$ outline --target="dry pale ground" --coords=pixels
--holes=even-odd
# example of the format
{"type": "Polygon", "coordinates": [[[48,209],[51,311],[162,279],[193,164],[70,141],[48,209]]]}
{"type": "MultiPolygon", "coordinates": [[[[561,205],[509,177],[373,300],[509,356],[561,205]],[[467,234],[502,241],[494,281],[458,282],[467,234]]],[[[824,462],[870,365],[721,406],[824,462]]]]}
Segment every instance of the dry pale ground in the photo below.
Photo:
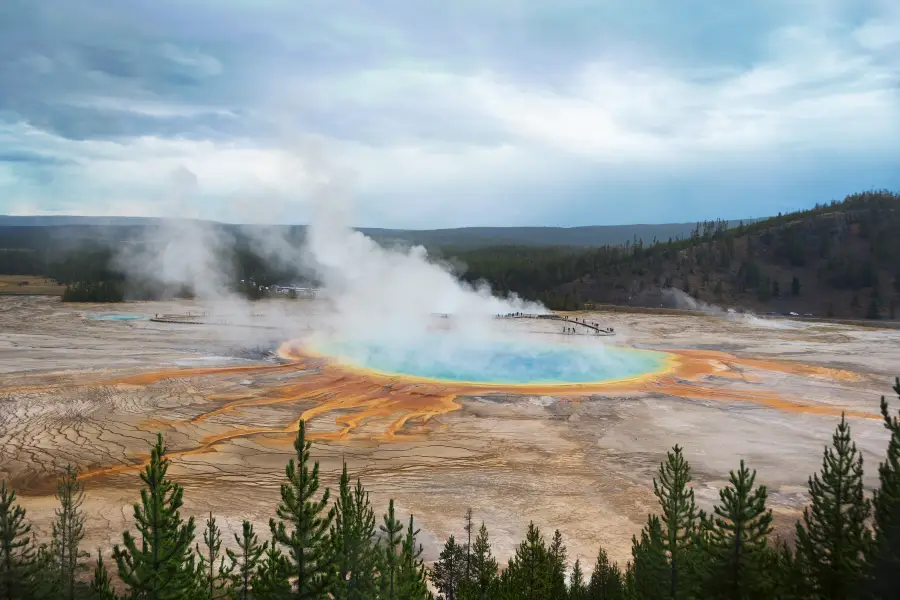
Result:
{"type": "MultiPolygon", "coordinates": [[[[600,543],[620,562],[627,560],[631,539],[654,507],[651,480],[668,447],[680,442],[693,467],[697,496],[708,510],[727,476],[742,458],[759,471],[758,482],[768,486],[779,529],[786,534],[804,504],[807,476],[817,470],[841,410],[850,410],[853,433],[866,461],[867,485],[873,486],[887,439],[877,415],[879,395],[889,394],[894,374],[900,371],[900,331],[830,325],[688,316],[596,313],[589,318],[616,327],[616,344],[680,351],[683,363],[713,366],[628,388],[586,389],[581,393],[450,393],[438,386],[420,388],[345,376],[316,364],[278,365],[264,354],[315,323],[319,306],[306,301],[260,303],[258,320],[218,326],[88,320],[84,316],[115,311],[147,315],[209,310],[193,303],[131,303],[123,305],[65,305],[53,297],[0,297],[0,476],[14,483],[40,536],[46,535],[53,508],[53,475],[68,462],[86,471],[87,548],[110,547],[128,525],[139,486],[137,470],[159,430],[175,453],[170,474],[186,487],[186,513],[201,518],[211,510],[228,532],[238,531],[241,519],[252,519],[263,532],[276,504],[284,466],[291,454],[291,429],[302,414],[319,438],[312,448],[327,486],[335,486],[343,459],[369,489],[380,516],[393,497],[402,513],[415,513],[428,559],[436,556],[438,542],[450,534],[461,534],[466,506],[488,525],[496,554],[506,560],[532,518],[548,534],[557,527],[566,535],[570,557],[592,561],[600,543]]],[[[554,336],[558,326],[539,322],[509,322],[505,327],[544,336],[554,336]]]]}

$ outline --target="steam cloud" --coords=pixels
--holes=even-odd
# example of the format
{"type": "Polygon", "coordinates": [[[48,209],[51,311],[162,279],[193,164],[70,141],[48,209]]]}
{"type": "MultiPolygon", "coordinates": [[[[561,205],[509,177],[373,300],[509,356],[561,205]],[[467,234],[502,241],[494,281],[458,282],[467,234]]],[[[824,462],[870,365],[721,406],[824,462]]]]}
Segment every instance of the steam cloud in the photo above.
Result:
{"type": "Polygon", "coordinates": [[[755,327],[774,329],[803,329],[806,325],[799,322],[786,319],[780,319],[762,318],[750,311],[746,310],[739,312],[728,310],[720,306],[697,300],[683,291],[676,288],[664,288],[661,293],[673,302],[677,308],[695,311],[731,320],[744,322],[755,327]]]}
{"type": "MultiPolygon", "coordinates": [[[[432,262],[422,246],[385,248],[352,227],[352,175],[342,174],[315,155],[304,162],[311,184],[311,217],[302,248],[288,239],[285,228],[246,228],[253,249],[276,266],[290,265],[320,282],[317,322],[319,329],[311,334],[305,324],[298,323],[289,303],[251,303],[232,291],[235,275],[222,256],[236,240],[219,226],[198,220],[168,218],[149,230],[141,243],[124,248],[117,257],[117,266],[132,279],[160,281],[170,287],[189,287],[210,315],[210,320],[238,324],[266,325],[283,338],[305,337],[312,346],[332,341],[363,345],[379,342],[380,352],[396,352],[399,359],[413,351],[427,350],[434,361],[462,361],[473,344],[481,344],[497,336],[494,315],[515,312],[546,313],[545,307],[513,297],[507,299],[494,296],[487,285],[473,286],[459,280],[447,265],[432,262]],[[450,335],[432,335],[436,325],[450,330],[450,335]],[[450,320],[439,319],[437,315],[450,315],[450,320]]],[[[173,174],[173,207],[187,205],[200,183],[184,168],[173,174]]],[[[249,342],[258,342],[259,333],[249,328],[240,334],[249,342]]],[[[233,330],[222,334],[232,339],[236,335],[233,330]]]]}

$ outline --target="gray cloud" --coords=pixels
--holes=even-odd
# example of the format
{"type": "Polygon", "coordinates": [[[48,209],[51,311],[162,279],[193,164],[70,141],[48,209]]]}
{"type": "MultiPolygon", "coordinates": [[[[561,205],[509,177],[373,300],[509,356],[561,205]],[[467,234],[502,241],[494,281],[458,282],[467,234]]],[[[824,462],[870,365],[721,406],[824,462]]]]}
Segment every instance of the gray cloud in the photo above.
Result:
{"type": "Polygon", "coordinates": [[[55,165],[72,164],[74,161],[69,160],[34,152],[18,150],[0,151],[0,163],[4,162],[11,163],[25,163],[35,165],[55,165]]]}
{"type": "Polygon", "coordinates": [[[92,202],[93,210],[138,212],[160,192],[159,183],[181,165],[197,177],[198,212],[221,212],[234,196],[267,194],[302,201],[308,175],[290,148],[298,140],[315,139],[358,177],[361,218],[372,225],[548,221],[560,206],[577,206],[589,222],[599,222],[631,206],[635,214],[618,220],[648,220],[638,210],[662,215],[671,195],[664,181],[688,182],[678,198],[703,197],[697,217],[724,216],[715,208],[717,181],[753,182],[763,174],[772,182],[771,194],[796,197],[797,179],[789,177],[792,163],[813,164],[811,178],[834,172],[834,156],[863,165],[856,173],[845,169],[834,189],[900,184],[899,176],[888,176],[900,156],[900,61],[900,11],[888,0],[789,0],[689,6],[658,0],[638,0],[627,5],[586,0],[433,1],[391,0],[371,4],[350,0],[118,0],[5,0],[0,3],[0,139],[10,160],[0,161],[0,212],[92,202]],[[622,205],[629,191],[643,200],[622,205]]]}

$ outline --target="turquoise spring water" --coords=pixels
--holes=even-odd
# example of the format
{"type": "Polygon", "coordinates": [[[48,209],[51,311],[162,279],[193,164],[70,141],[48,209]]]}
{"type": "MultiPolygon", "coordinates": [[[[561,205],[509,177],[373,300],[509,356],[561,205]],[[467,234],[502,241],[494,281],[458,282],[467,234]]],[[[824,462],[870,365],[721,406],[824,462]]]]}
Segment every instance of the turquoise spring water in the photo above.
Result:
{"type": "Polygon", "coordinates": [[[126,321],[145,320],[148,318],[142,315],[118,313],[106,313],[108,314],[88,315],[88,320],[109,321],[126,321]]]}
{"type": "Polygon", "coordinates": [[[667,356],[663,353],[612,347],[599,344],[536,343],[519,340],[496,340],[471,344],[465,344],[449,335],[437,335],[430,338],[395,346],[388,342],[331,342],[318,345],[317,351],[348,365],[389,374],[412,376],[436,380],[516,385],[593,383],[633,377],[663,370],[667,356]]]}

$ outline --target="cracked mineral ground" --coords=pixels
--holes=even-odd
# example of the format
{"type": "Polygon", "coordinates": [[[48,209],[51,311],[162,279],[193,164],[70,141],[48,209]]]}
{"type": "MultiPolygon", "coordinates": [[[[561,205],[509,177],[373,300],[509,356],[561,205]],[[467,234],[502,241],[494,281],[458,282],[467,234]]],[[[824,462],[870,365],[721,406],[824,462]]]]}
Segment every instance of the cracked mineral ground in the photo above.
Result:
{"type": "MultiPolygon", "coordinates": [[[[172,458],[171,476],[185,486],[186,513],[199,517],[212,510],[227,531],[235,531],[243,518],[253,520],[263,532],[274,509],[298,420],[308,420],[325,485],[335,487],[343,459],[370,491],[379,516],[393,497],[402,513],[415,513],[429,560],[436,556],[438,540],[461,532],[467,506],[489,526],[495,553],[505,560],[522,537],[529,520],[565,533],[570,555],[591,562],[600,543],[622,564],[628,558],[631,538],[655,507],[651,481],[666,450],[678,442],[693,466],[696,493],[703,508],[710,509],[729,472],[743,457],[768,487],[778,530],[786,536],[806,501],[806,478],[820,467],[822,449],[844,411],[866,463],[867,486],[873,486],[887,440],[876,411],[900,367],[900,331],[811,322],[708,316],[594,312],[577,315],[616,330],[615,338],[585,336],[580,342],[666,352],[666,368],[644,376],[598,384],[511,386],[418,379],[354,369],[306,351],[297,337],[321,327],[324,306],[314,301],[261,302],[254,309],[260,323],[222,319],[205,324],[149,321],[155,314],[203,314],[207,307],[189,302],[68,305],[49,297],[2,297],[0,305],[0,477],[13,482],[40,536],[45,534],[54,508],[55,473],[68,462],[81,468],[86,493],[87,549],[120,541],[138,497],[138,472],[158,431],[164,433],[172,458]]],[[[556,322],[513,318],[497,327],[538,344],[568,340],[556,322]]]]}

